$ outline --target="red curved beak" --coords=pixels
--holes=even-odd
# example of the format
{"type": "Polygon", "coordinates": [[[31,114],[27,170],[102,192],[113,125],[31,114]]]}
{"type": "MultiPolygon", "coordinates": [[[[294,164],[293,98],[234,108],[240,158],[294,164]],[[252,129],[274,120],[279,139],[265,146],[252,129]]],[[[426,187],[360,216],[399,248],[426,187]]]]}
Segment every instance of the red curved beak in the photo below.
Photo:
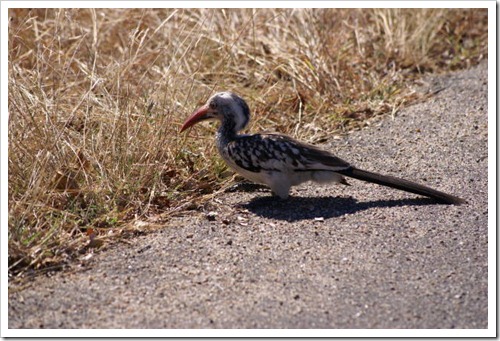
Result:
{"type": "Polygon", "coordinates": [[[184,132],[183,131],[199,122],[209,118],[211,118],[206,115],[210,112],[210,109],[208,105],[204,105],[198,109],[185,121],[180,130],[180,132],[184,132]]]}

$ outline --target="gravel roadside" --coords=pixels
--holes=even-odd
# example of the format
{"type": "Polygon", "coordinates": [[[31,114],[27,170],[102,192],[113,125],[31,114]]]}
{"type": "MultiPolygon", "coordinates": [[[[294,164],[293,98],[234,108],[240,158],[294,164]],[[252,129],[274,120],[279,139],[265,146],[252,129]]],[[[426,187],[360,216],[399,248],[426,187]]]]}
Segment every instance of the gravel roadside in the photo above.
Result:
{"type": "Polygon", "coordinates": [[[488,228],[487,186],[488,170],[487,63],[469,70],[430,78],[429,88],[440,91],[427,101],[402,110],[397,116],[374,120],[369,127],[329,142],[325,147],[360,168],[413,180],[464,198],[469,203],[459,206],[441,205],[414,195],[350,179],[351,186],[302,186],[295,188],[289,201],[274,200],[266,190],[250,192],[235,191],[221,194],[201,212],[175,218],[159,231],[134,239],[132,245],[117,245],[95,256],[80,270],[73,273],[61,272],[49,278],[40,276],[31,287],[9,293],[9,328],[487,328],[488,312],[488,228]]]}

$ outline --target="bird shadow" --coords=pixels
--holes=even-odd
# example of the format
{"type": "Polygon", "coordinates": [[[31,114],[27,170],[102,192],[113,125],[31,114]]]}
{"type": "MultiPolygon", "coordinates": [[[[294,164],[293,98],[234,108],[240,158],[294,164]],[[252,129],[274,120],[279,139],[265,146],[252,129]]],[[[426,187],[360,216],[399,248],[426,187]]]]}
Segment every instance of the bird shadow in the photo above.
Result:
{"type": "Polygon", "coordinates": [[[270,218],[292,222],[303,220],[307,220],[321,217],[325,219],[337,217],[362,211],[374,208],[385,208],[407,206],[423,206],[441,204],[432,199],[426,198],[421,198],[390,200],[380,200],[363,202],[359,202],[355,199],[351,197],[347,198],[328,196],[318,197],[289,197],[286,201],[273,196],[268,196],[264,197],[255,197],[248,202],[238,205],[261,217],[270,218]]]}

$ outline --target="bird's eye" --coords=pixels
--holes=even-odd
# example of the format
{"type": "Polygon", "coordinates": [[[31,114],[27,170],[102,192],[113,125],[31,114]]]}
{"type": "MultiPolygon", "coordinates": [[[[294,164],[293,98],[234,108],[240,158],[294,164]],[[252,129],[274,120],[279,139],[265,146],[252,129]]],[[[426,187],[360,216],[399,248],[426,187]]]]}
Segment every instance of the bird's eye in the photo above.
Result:
{"type": "Polygon", "coordinates": [[[209,105],[210,109],[216,110],[215,109],[217,108],[217,104],[214,102],[210,102],[209,105]]]}

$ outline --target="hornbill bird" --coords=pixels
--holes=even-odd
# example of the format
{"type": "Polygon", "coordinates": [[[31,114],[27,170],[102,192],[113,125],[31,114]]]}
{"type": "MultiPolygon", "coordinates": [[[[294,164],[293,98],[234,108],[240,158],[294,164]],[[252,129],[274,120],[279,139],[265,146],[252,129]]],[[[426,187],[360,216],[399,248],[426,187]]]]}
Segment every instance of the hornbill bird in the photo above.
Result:
{"type": "Polygon", "coordinates": [[[181,128],[181,132],[201,121],[212,119],[219,120],[221,124],[216,134],[216,143],[219,153],[227,164],[239,174],[255,183],[264,184],[270,187],[273,193],[283,199],[287,199],[291,187],[309,181],[321,183],[336,182],[346,184],[345,176],[413,193],[432,198],[441,203],[450,204],[460,204],[465,202],[463,199],[410,181],[391,176],[383,175],[359,169],[329,152],[312,145],[298,141],[288,136],[274,133],[268,134],[239,135],[238,132],[245,128],[250,118],[250,111],[246,102],[233,92],[219,92],[210,97],[207,103],[194,112],[184,123],[181,128]]]}

